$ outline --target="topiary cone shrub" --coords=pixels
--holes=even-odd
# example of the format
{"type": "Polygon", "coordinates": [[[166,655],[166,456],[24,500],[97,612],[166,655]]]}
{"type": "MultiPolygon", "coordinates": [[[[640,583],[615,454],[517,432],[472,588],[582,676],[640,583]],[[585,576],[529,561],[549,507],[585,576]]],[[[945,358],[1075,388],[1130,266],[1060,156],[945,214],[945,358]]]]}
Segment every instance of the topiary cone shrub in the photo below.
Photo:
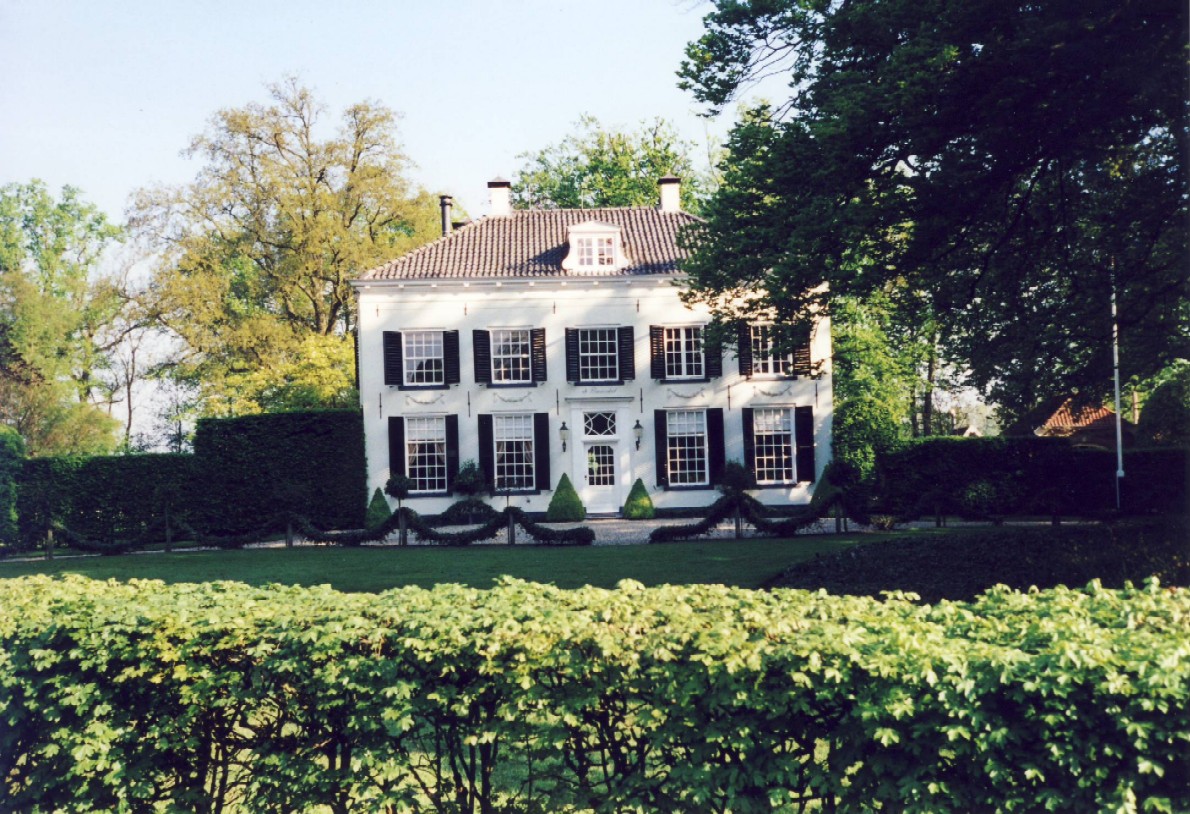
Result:
{"type": "Polygon", "coordinates": [[[586,510],[567,475],[562,474],[547,510],[546,518],[547,522],[582,522],[586,516],[586,510]]]}
{"type": "Polygon", "coordinates": [[[635,482],[622,509],[623,518],[633,520],[645,520],[654,518],[655,513],[653,504],[642,479],[638,478],[635,482]]]}
{"type": "Polygon", "coordinates": [[[392,512],[381,490],[382,489],[376,488],[367,508],[365,522],[367,529],[376,528],[388,520],[391,516],[392,512]]]}

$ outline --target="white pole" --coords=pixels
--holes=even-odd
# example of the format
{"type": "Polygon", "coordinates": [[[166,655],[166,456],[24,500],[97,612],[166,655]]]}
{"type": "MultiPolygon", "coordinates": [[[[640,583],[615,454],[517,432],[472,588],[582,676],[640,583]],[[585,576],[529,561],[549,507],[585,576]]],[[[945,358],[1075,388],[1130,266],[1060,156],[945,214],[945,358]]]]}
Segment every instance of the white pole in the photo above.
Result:
{"type": "Polygon", "coordinates": [[[1117,510],[1121,509],[1121,482],[1125,475],[1123,462],[1122,439],[1122,428],[1119,359],[1119,333],[1117,315],[1116,293],[1114,281],[1115,262],[1112,258],[1111,290],[1112,338],[1113,366],[1115,419],[1117,464],[1115,485],[1117,510]]]}

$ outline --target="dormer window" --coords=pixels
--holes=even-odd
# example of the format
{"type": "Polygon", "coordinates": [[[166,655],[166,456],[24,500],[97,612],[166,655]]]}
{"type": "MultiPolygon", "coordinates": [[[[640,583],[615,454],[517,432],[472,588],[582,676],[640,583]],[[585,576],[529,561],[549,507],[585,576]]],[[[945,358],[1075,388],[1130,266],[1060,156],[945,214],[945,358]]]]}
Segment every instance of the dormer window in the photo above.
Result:
{"type": "Polygon", "coordinates": [[[589,221],[569,227],[569,253],[562,263],[563,270],[581,273],[598,273],[615,271],[627,265],[629,261],[624,252],[620,227],[594,221],[589,221]]]}

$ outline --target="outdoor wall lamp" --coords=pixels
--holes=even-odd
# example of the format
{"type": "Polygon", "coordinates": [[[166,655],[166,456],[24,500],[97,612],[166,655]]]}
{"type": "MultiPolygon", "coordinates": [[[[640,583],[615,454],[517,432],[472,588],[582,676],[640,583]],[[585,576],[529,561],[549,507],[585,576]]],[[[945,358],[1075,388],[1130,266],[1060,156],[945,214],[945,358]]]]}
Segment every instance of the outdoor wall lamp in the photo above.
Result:
{"type": "Polygon", "coordinates": [[[570,431],[565,422],[564,421],[559,429],[559,436],[562,443],[562,450],[566,451],[570,435],[570,431]]]}
{"type": "Polygon", "coordinates": [[[641,424],[639,419],[637,419],[632,429],[635,439],[636,450],[639,450],[641,445],[644,429],[641,424]]]}

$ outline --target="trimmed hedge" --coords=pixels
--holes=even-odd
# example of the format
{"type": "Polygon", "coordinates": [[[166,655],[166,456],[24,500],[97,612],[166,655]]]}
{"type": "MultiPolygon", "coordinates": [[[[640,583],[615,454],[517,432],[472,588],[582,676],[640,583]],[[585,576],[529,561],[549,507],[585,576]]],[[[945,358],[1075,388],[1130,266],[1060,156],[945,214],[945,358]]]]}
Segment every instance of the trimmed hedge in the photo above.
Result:
{"type": "Polygon", "coordinates": [[[22,469],[24,458],[24,443],[22,437],[14,430],[6,425],[0,424],[0,553],[18,545],[17,479],[22,469]]]}
{"type": "Polygon", "coordinates": [[[586,510],[582,503],[567,474],[563,473],[547,507],[546,518],[548,522],[582,522],[586,517],[586,510]]]}
{"type": "Polygon", "coordinates": [[[363,528],[367,494],[362,415],[359,411],[328,410],[256,415],[226,419],[200,419],[193,442],[202,492],[196,525],[211,535],[234,535],[263,528],[276,532],[284,531],[288,515],[302,514],[321,527],[363,528]]]}
{"type": "Polygon", "coordinates": [[[642,479],[638,478],[630,491],[622,510],[623,518],[631,520],[642,520],[653,519],[655,515],[655,508],[642,479]]]}
{"type": "MultiPolygon", "coordinates": [[[[1115,452],[1073,448],[1065,439],[994,437],[990,438],[927,438],[911,442],[877,457],[877,511],[907,518],[939,513],[978,516],[986,514],[1016,514],[1086,516],[1115,511],[1115,452]],[[991,498],[992,512],[979,505],[983,497],[991,498]]],[[[1125,450],[1125,477],[1122,484],[1122,508],[1127,513],[1180,512],[1187,507],[1190,461],[1190,451],[1183,449],[1125,450]]]]}
{"type": "Polygon", "coordinates": [[[541,545],[591,545],[595,539],[594,530],[584,526],[562,529],[553,529],[535,522],[520,508],[510,506],[494,514],[477,528],[450,532],[437,530],[420,515],[409,507],[401,507],[386,521],[379,526],[357,531],[321,531],[305,517],[292,518],[300,532],[309,539],[316,542],[348,546],[357,546],[367,542],[381,542],[399,528],[401,515],[405,517],[406,527],[416,533],[420,540],[441,545],[464,546],[494,538],[514,524],[518,525],[541,545]]]}
{"type": "Polygon", "coordinates": [[[1190,745],[1190,593],[1152,583],[1140,588],[989,592],[972,602],[923,607],[895,596],[887,601],[785,590],[758,592],[714,586],[564,590],[510,581],[486,591],[451,585],[359,596],[318,588],[30,578],[6,581],[0,593],[0,686],[5,726],[0,728],[0,792],[10,810],[559,811],[767,811],[778,808],[855,812],[1186,810],[1190,805],[1186,752],[1190,745]]]}

